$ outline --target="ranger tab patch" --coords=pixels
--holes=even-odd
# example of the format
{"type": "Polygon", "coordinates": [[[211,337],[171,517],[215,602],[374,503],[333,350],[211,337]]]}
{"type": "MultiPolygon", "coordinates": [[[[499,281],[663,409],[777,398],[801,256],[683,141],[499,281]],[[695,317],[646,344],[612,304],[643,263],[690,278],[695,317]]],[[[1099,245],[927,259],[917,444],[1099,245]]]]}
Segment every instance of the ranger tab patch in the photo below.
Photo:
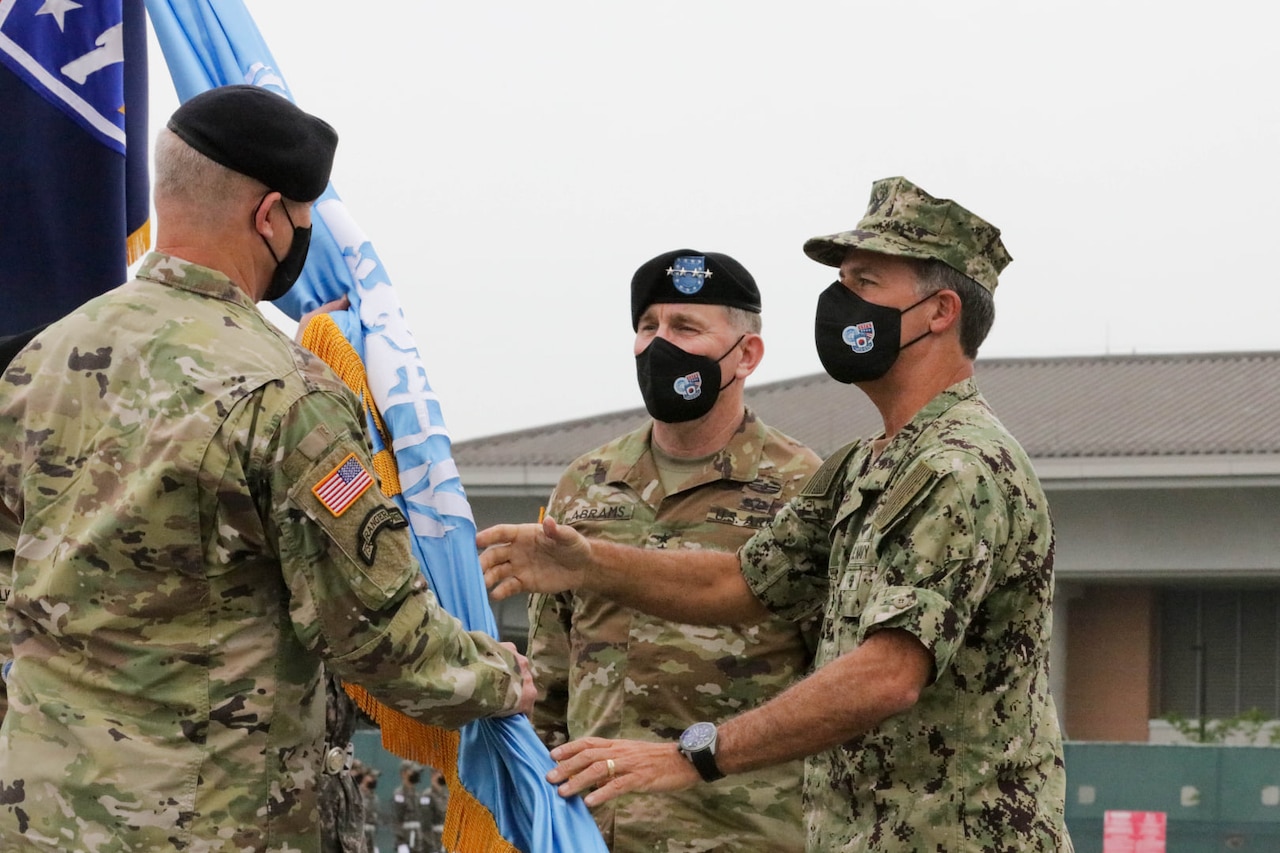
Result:
{"type": "Polygon", "coordinates": [[[313,486],[312,490],[323,506],[336,517],[340,517],[373,483],[373,478],[352,452],[332,471],[313,486]]]}
{"type": "Polygon", "coordinates": [[[376,556],[376,538],[383,529],[398,529],[408,526],[408,521],[398,507],[390,507],[380,506],[370,511],[365,517],[360,527],[357,545],[360,558],[366,565],[373,566],[376,556]]]}

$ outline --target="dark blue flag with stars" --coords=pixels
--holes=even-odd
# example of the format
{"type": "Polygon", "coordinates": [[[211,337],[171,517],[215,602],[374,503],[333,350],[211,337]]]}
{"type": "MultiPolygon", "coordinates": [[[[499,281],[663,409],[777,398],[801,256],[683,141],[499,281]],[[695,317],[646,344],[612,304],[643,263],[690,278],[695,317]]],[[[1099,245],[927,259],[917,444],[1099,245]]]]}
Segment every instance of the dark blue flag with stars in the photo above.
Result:
{"type": "Polygon", "coordinates": [[[0,301],[0,335],[11,334],[58,319],[88,299],[124,282],[128,267],[150,244],[147,133],[146,22],[142,0],[0,0],[0,301]]]}

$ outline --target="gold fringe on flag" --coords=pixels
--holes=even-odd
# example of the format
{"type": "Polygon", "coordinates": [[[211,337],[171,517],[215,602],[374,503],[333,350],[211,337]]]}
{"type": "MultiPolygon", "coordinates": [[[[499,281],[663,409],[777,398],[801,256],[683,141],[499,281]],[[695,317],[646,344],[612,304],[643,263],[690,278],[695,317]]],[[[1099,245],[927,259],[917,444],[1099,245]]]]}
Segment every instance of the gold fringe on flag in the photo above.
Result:
{"type": "MultiPolygon", "coordinates": [[[[399,757],[436,768],[444,774],[450,795],[443,835],[444,849],[453,853],[520,853],[517,849],[501,835],[491,811],[465,788],[459,777],[457,763],[460,736],[458,732],[427,724],[385,706],[360,685],[345,683],[344,688],[350,698],[379,726],[383,748],[399,757]]],[[[364,366],[355,350],[329,315],[321,314],[312,318],[303,331],[302,345],[320,357],[359,397],[372,418],[387,448],[392,447],[391,438],[373,400],[364,366]]],[[[401,489],[394,457],[388,449],[376,453],[373,461],[382,492],[389,497],[399,494],[401,489]]]]}
{"type": "Polygon", "coordinates": [[[131,265],[147,252],[151,244],[150,223],[149,219],[138,228],[126,237],[126,265],[131,265]]]}

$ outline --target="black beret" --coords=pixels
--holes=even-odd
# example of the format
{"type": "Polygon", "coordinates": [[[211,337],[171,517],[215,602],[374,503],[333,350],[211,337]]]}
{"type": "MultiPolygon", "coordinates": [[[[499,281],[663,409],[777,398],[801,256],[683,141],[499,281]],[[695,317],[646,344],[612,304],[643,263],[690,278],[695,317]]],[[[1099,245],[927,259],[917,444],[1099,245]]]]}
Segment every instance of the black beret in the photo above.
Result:
{"type": "Polygon", "coordinates": [[[681,249],[663,253],[640,266],[633,277],[631,287],[631,305],[633,329],[637,329],[640,317],[652,303],[689,303],[723,305],[761,313],[760,295],[754,278],[738,261],[725,254],[687,249],[681,249]]]}
{"type": "Polygon", "coordinates": [[[177,109],[166,126],[195,150],[227,168],[255,179],[289,199],[301,202],[312,202],[323,193],[328,183],[337,142],[337,133],[328,123],[303,111],[285,97],[263,88],[250,85],[231,85],[208,90],[191,98],[177,109]]]}

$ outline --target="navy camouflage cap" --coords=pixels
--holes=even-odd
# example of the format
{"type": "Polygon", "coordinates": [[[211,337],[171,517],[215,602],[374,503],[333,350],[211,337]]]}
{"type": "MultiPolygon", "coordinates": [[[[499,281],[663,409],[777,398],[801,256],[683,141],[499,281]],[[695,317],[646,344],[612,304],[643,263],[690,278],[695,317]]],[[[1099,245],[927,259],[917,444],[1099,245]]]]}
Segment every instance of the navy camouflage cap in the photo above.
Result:
{"type": "Polygon", "coordinates": [[[680,249],[663,253],[642,264],[633,276],[631,287],[631,309],[633,329],[638,328],[639,319],[649,305],[657,303],[680,303],[713,304],[739,308],[754,313],[761,313],[760,293],[753,277],[740,262],[725,254],[687,249],[680,249]]]}
{"type": "Polygon", "coordinates": [[[808,257],[825,265],[839,267],[850,248],[856,248],[887,255],[940,261],[972,279],[990,292],[994,292],[999,274],[1012,260],[1000,238],[1000,230],[952,200],[935,198],[904,177],[892,177],[874,182],[866,213],[853,230],[809,239],[802,248],[808,257]]]}

